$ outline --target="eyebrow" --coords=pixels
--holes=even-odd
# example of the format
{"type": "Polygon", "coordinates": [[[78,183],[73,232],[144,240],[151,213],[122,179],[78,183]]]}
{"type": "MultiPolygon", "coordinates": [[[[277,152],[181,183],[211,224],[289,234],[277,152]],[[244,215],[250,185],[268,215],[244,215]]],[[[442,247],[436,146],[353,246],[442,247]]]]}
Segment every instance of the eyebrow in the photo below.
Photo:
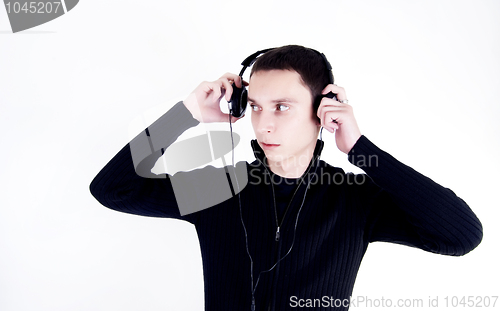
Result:
{"type": "MultiPolygon", "coordinates": [[[[280,98],[270,101],[273,103],[296,103],[296,101],[289,98],[280,98]]],[[[247,98],[248,102],[258,103],[256,101],[248,97],[247,98]]]]}

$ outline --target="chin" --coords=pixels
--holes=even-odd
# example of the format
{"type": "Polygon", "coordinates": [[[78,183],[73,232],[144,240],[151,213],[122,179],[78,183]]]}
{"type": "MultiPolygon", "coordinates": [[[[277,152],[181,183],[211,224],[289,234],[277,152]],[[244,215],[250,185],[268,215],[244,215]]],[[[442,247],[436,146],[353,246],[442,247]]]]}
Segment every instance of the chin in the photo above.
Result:
{"type": "Polygon", "coordinates": [[[265,154],[268,159],[274,162],[279,163],[288,158],[286,155],[279,153],[278,153],[271,151],[266,151],[265,154]]]}

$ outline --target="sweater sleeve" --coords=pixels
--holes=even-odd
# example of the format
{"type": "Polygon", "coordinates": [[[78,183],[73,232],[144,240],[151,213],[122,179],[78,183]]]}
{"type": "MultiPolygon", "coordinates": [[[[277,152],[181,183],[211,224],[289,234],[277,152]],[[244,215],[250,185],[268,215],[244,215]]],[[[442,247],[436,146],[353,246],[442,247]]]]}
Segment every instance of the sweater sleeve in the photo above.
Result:
{"type": "Polygon", "coordinates": [[[166,113],[138,135],[118,152],[96,176],[90,184],[90,192],[101,204],[113,210],[146,216],[176,218],[193,222],[193,215],[181,216],[169,176],[165,174],[156,175],[150,171],[158,159],[167,147],[171,145],[184,131],[199,124],[182,102],[178,102],[166,113]]]}
{"type": "Polygon", "coordinates": [[[449,189],[442,186],[400,162],[390,155],[380,149],[364,136],[361,136],[349,153],[349,161],[364,170],[373,182],[370,187],[375,193],[371,202],[372,208],[369,213],[366,226],[366,236],[369,242],[382,241],[397,243],[420,248],[427,251],[440,254],[458,256],[466,254],[472,250],[481,242],[483,234],[481,222],[465,202],[449,189]]]}

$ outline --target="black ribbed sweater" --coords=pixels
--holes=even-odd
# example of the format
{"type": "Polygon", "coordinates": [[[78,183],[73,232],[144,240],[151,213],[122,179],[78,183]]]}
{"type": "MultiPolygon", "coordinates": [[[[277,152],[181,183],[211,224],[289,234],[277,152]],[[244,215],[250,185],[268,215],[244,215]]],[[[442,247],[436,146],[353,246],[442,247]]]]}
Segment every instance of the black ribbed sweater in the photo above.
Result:
{"type": "MultiPolygon", "coordinates": [[[[350,297],[362,258],[370,242],[385,241],[417,247],[430,252],[448,255],[460,256],[474,249],[482,240],[482,225],[465,202],[448,189],[437,184],[378,148],[364,136],[359,139],[349,154],[349,160],[364,170],[367,174],[353,175],[314,158],[310,164],[311,171],[303,176],[307,181],[313,169],[324,178],[321,183],[312,181],[306,194],[294,234],[295,223],[306,189],[306,184],[301,185],[282,221],[280,241],[275,240],[277,227],[272,187],[259,178],[269,174],[263,152],[254,140],[252,144],[257,160],[252,163],[240,162],[236,166],[246,165],[248,173],[248,183],[238,195],[207,209],[181,217],[169,176],[136,174],[129,145],[153,136],[154,151],[141,162],[147,173],[161,154],[160,147],[167,148],[187,129],[199,123],[180,102],[119,151],[97,175],[90,185],[91,194],[103,205],[117,211],[147,216],[175,218],[194,224],[198,235],[202,257],[205,289],[205,310],[251,310],[251,290],[250,261],[247,251],[244,231],[240,217],[239,199],[248,238],[248,249],[254,264],[254,286],[260,271],[267,270],[294,245],[291,251],[271,272],[262,273],[255,294],[256,310],[291,310],[291,296],[297,299],[321,299],[325,296],[335,299],[346,299],[350,297]],[[376,159],[376,163],[368,161],[358,161],[362,159],[376,159]]],[[[318,140],[314,155],[321,151],[324,142],[318,140]]],[[[316,307],[307,310],[333,310],[329,308],[316,307]]],[[[209,166],[200,170],[222,170],[209,166]]]]}

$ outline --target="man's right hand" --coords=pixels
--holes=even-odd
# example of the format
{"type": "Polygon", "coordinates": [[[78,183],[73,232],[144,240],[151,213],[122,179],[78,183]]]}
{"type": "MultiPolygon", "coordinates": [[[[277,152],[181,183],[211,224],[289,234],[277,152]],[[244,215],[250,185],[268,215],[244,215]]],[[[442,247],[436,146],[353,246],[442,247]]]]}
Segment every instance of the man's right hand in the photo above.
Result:
{"type": "MultiPolygon", "coordinates": [[[[223,113],[220,108],[220,101],[224,96],[227,102],[230,100],[232,93],[232,88],[231,84],[233,80],[237,87],[241,88],[243,82],[246,86],[249,84],[241,80],[240,76],[226,72],[222,77],[215,81],[211,82],[202,82],[183,102],[186,107],[191,113],[195,119],[202,123],[221,122],[227,122],[229,119],[229,114],[223,113]]],[[[238,118],[231,116],[231,123],[237,122],[238,118]]]]}

